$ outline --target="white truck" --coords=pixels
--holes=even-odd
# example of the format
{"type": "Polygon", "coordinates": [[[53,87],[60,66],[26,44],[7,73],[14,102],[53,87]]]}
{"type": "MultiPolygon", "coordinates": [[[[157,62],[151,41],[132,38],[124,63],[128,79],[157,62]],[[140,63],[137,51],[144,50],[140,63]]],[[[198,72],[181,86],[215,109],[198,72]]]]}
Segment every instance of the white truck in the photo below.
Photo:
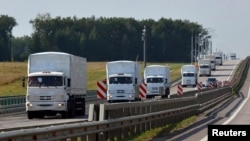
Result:
{"type": "Polygon", "coordinates": [[[211,60],[209,59],[200,59],[198,60],[199,72],[199,76],[211,76],[211,60]]]}
{"type": "Polygon", "coordinates": [[[223,52],[219,51],[215,51],[217,52],[213,52],[213,55],[215,55],[216,65],[223,65],[223,52]]]}
{"type": "Polygon", "coordinates": [[[236,53],[230,53],[230,60],[236,60],[236,53]]]}
{"type": "Polygon", "coordinates": [[[204,59],[210,59],[211,61],[211,68],[212,70],[216,70],[216,62],[215,55],[211,54],[207,55],[204,55],[204,59]]]}
{"type": "Polygon", "coordinates": [[[181,68],[181,85],[184,87],[189,86],[193,86],[194,88],[197,84],[198,80],[197,67],[195,65],[191,65],[191,64],[189,65],[183,65],[181,68]]]}
{"type": "Polygon", "coordinates": [[[107,97],[107,101],[110,103],[114,102],[129,101],[137,101],[141,100],[141,99],[139,95],[139,84],[140,86],[142,80],[141,75],[141,68],[139,62],[135,61],[123,60],[119,60],[117,61],[113,61],[107,62],[106,67],[106,77],[107,97]]]}
{"type": "Polygon", "coordinates": [[[155,96],[168,97],[168,96],[170,93],[170,69],[168,66],[160,65],[148,65],[150,66],[146,66],[144,70],[144,82],[147,86],[147,92],[146,96],[147,98],[151,98],[155,96]]]}
{"type": "Polygon", "coordinates": [[[86,58],[84,58],[61,52],[41,52],[32,54],[28,58],[28,79],[26,99],[26,110],[28,119],[37,118],[43,118],[46,116],[54,116],[60,114],[62,118],[72,118],[77,115],[85,115],[85,100],[87,81],[87,65],[86,58]]]}

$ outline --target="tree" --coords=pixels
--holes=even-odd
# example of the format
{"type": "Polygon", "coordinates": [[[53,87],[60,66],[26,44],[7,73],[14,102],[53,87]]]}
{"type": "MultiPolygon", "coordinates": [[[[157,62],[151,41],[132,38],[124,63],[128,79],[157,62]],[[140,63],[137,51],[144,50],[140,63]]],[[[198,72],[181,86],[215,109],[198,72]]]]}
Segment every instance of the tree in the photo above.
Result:
{"type": "Polygon", "coordinates": [[[17,25],[16,20],[12,17],[10,17],[6,15],[0,15],[0,51],[0,61],[9,61],[13,59],[12,56],[12,48],[11,44],[12,32],[13,27],[15,27],[17,25]]]}

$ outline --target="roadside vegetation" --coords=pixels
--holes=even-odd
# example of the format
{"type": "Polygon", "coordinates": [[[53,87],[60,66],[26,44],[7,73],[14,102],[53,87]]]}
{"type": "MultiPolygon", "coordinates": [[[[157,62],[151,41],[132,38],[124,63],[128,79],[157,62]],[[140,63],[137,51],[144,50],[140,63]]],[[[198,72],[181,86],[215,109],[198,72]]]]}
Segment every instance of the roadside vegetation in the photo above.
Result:
{"type": "Polygon", "coordinates": [[[131,141],[150,141],[157,138],[159,140],[165,136],[172,136],[170,135],[193,124],[197,119],[197,116],[192,116],[190,117],[185,119],[179,122],[167,124],[167,125],[160,127],[147,131],[132,139],[131,141]]]}
{"type": "MultiPolygon", "coordinates": [[[[25,95],[26,91],[26,87],[24,87],[23,86],[23,79],[27,77],[27,62],[0,62],[0,96],[10,96],[21,95],[25,95]]],[[[106,76],[106,67],[105,69],[106,62],[88,62],[87,65],[87,79],[88,81],[87,86],[88,90],[96,90],[97,86],[97,81],[102,80],[104,80],[106,76]]],[[[169,66],[171,70],[171,80],[175,80],[180,77],[180,68],[184,63],[147,63],[147,65],[156,64],[169,66]]],[[[141,62],[142,71],[143,69],[143,62],[141,62]]],[[[143,76],[143,70],[142,72],[142,78],[143,76]]],[[[26,86],[26,80],[25,82],[25,86],[26,86]]]]}

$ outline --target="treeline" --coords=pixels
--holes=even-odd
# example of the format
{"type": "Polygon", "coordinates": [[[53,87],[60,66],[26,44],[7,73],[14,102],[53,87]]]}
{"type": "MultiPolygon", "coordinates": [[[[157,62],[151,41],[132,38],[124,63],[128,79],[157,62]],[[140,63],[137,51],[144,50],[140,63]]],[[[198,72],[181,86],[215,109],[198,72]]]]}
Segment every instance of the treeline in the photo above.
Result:
{"type": "Polygon", "coordinates": [[[102,17],[98,18],[93,17],[87,18],[67,17],[63,18],[61,17],[51,18],[49,14],[42,14],[44,15],[39,15],[34,19],[30,20],[30,24],[32,24],[34,31],[30,36],[18,37],[13,37],[11,33],[13,27],[17,25],[15,19],[4,15],[0,16],[0,61],[22,61],[27,60],[28,54],[45,51],[58,51],[70,53],[79,56],[86,57],[88,61],[100,61],[123,60],[136,60],[143,61],[143,54],[144,42],[142,38],[144,26],[146,27],[144,39],[146,44],[146,57],[148,62],[190,62],[191,54],[191,38],[193,34],[202,33],[207,34],[201,25],[187,20],[175,20],[162,18],[157,21],[150,19],[138,21],[132,18],[120,18],[116,17],[112,18],[106,18],[102,17]]]}

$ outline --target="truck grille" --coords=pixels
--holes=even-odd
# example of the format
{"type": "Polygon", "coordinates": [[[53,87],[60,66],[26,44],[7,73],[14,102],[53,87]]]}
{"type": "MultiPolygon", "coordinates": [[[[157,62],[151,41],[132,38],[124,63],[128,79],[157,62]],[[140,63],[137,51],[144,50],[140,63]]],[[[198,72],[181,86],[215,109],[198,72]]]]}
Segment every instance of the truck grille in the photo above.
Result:
{"type": "Polygon", "coordinates": [[[124,93],[124,90],[117,90],[117,93],[124,93]]]}
{"type": "Polygon", "coordinates": [[[51,96],[40,96],[40,100],[51,100],[51,96]]]}

